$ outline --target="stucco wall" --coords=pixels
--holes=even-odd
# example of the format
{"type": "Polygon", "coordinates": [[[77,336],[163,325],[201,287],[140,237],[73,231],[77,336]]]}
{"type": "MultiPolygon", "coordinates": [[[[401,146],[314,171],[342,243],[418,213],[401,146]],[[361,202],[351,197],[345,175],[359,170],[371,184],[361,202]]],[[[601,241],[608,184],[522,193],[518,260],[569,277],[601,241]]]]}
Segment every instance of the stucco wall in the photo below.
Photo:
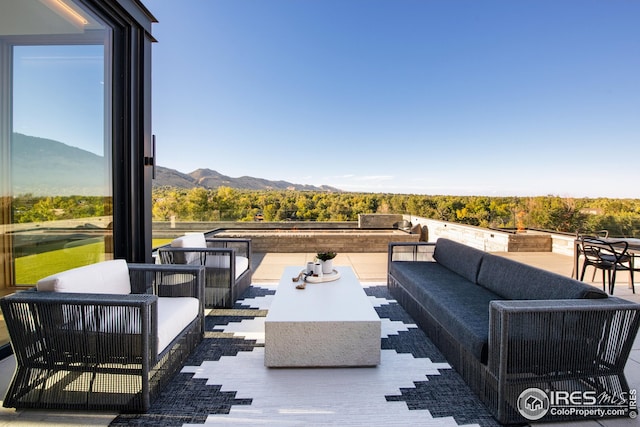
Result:
{"type": "Polygon", "coordinates": [[[409,220],[413,225],[419,224],[428,228],[428,241],[434,242],[441,237],[450,239],[489,252],[552,252],[572,256],[574,237],[567,235],[533,231],[528,231],[524,233],[512,233],[472,226],[406,215],[405,219],[409,220]]]}

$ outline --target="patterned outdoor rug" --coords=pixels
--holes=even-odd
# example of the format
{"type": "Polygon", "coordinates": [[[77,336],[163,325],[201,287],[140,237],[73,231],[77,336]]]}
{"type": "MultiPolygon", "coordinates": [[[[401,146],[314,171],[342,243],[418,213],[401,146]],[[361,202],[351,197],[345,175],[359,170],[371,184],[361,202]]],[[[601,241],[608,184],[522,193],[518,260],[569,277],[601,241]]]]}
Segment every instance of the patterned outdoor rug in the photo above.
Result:
{"type": "Polygon", "coordinates": [[[390,297],[385,284],[363,284],[382,321],[381,364],[374,368],[273,369],[264,368],[264,320],[276,288],[275,284],[252,285],[232,310],[214,310],[207,316],[205,339],[194,351],[182,369],[145,414],[120,414],[110,426],[255,425],[297,425],[404,426],[408,425],[456,426],[461,425],[498,426],[488,411],[404,310],[390,297]]]}

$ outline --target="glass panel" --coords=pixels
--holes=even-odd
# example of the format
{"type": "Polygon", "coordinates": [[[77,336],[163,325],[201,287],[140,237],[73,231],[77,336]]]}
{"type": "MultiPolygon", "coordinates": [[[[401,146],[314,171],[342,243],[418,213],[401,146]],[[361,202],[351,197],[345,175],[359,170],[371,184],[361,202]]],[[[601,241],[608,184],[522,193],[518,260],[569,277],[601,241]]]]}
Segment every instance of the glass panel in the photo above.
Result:
{"type": "Polygon", "coordinates": [[[13,127],[11,146],[13,247],[15,283],[19,285],[34,284],[38,279],[63,270],[104,260],[111,249],[104,243],[112,234],[110,167],[109,156],[105,156],[105,149],[111,146],[105,142],[104,127],[104,46],[20,46],[14,48],[13,127]]]}
{"type": "MultiPolygon", "coordinates": [[[[110,31],[104,23],[73,0],[22,0],[2,5],[0,24],[0,194],[2,200],[0,216],[0,295],[14,292],[17,286],[32,286],[42,277],[71,268],[113,258],[111,154],[111,68],[110,31]]],[[[0,346],[8,342],[4,326],[0,321],[0,346]]]]}

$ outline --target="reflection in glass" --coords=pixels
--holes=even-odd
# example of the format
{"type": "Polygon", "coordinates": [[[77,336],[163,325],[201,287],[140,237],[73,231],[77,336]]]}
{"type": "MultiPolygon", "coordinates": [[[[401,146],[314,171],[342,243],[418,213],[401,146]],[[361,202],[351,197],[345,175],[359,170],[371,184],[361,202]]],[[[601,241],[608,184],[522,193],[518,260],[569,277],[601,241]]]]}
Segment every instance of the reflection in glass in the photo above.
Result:
{"type": "MultiPolygon", "coordinates": [[[[113,258],[111,154],[111,110],[112,86],[111,29],[77,0],[21,0],[3,4],[0,16],[0,202],[0,296],[15,291],[16,286],[32,286],[42,277],[71,268],[113,258]]],[[[8,342],[4,324],[0,320],[0,347],[8,342]]]]}
{"type": "Polygon", "coordinates": [[[13,127],[11,146],[13,249],[15,283],[19,285],[33,284],[40,278],[63,270],[104,260],[109,246],[104,244],[111,234],[111,193],[108,158],[105,154],[104,115],[105,96],[104,77],[104,46],[20,46],[14,48],[13,127]]]}

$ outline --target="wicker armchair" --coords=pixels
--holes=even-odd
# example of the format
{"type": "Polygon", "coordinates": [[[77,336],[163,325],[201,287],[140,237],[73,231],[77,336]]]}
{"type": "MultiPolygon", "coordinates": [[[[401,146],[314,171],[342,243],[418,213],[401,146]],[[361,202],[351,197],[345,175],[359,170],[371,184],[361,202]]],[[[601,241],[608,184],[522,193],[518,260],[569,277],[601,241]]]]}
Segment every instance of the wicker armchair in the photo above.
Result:
{"type": "Polygon", "coordinates": [[[168,266],[148,264],[125,264],[125,273],[128,269],[131,294],[110,294],[104,285],[110,274],[102,274],[105,268],[112,268],[114,260],[81,268],[83,273],[96,279],[86,280],[86,287],[95,293],[78,293],[74,290],[47,292],[35,289],[16,293],[3,298],[0,302],[17,362],[17,367],[3,403],[5,407],[80,410],[111,410],[146,411],[166,383],[183,364],[189,354],[204,336],[204,311],[202,300],[204,273],[202,268],[186,266],[168,266]],[[184,302],[189,304],[189,315],[176,326],[176,336],[161,321],[185,306],[184,302]],[[91,281],[98,285],[93,290],[91,281]]]}
{"type": "Polygon", "coordinates": [[[206,238],[203,233],[192,233],[173,240],[169,246],[158,248],[158,256],[161,264],[177,264],[200,265],[205,267],[205,282],[204,299],[206,308],[232,308],[234,303],[245,291],[251,285],[252,275],[251,258],[252,254],[251,239],[231,238],[206,238]]]}

